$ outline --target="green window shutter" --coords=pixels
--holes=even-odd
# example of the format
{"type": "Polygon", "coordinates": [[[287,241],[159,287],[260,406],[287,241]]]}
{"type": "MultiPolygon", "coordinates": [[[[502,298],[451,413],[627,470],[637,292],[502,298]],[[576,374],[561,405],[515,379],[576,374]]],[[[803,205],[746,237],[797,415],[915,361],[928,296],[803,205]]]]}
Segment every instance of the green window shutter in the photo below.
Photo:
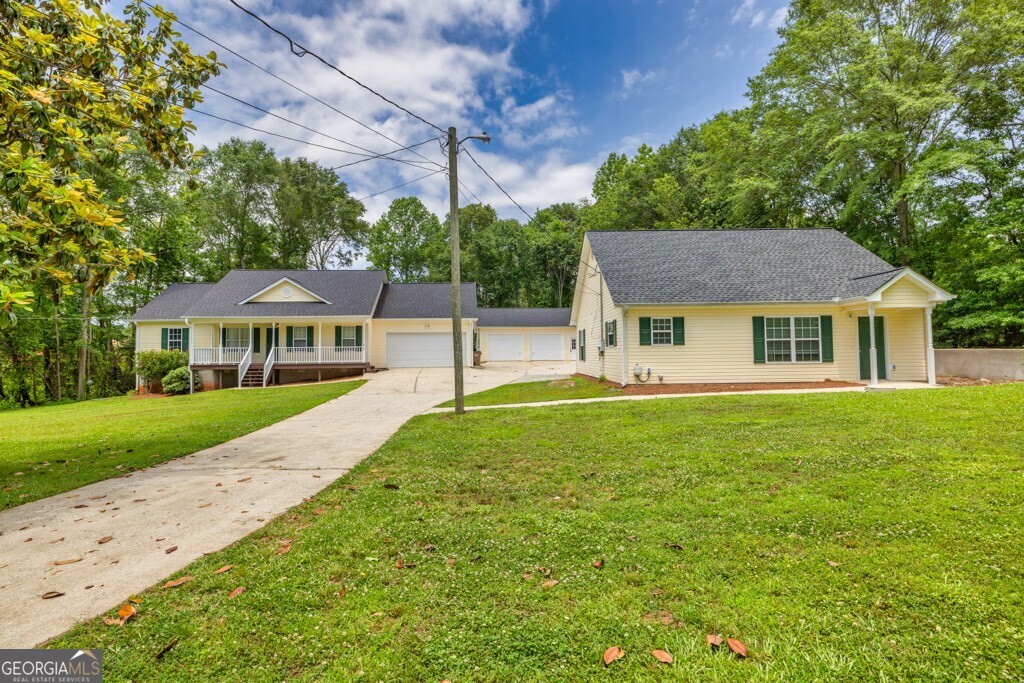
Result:
{"type": "Polygon", "coordinates": [[[307,347],[313,347],[315,338],[314,337],[314,326],[307,326],[307,347]]]}
{"type": "Polygon", "coordinates": [[[580,361],[586,361],[585,344],[585,330],[580,330],[578,335],[579,339],[579,351],[578,355],[580,361]]]}
{"type": "Polygon", "coordinates": [[[762,364],[766,362],[765,349],[765,320],[763,316],[753,317],[753,335],[754,357],[754,363],[762,364]]]}
{"type": "Polygon", "coordinates": [[[334,343],[335,347],[342,347],[342,326],[337,325],[335,326],[334,343]]]}
{"type": "Polygon", "coordinates": [[[672,317],[673,335],[673,345],[685,345],[684,317],[672,317]]]}
{"type": "Polygon", "coordinates": [[[266,328],[265,334],[266,338],[266,347],[268,354],[275,345],[273,341],[273,332],[272,328],[266,328]]]}
{"type": "Polygon", "coordinates": [[[260,346],[260,335],[259,328],[253,328],[252,337],[252,345],[254,353],[260,353],[261,349],[260,346]]]}
{"type": "Polygon", "coordinates": [[[640,345],[645,346],[651,345],[651,317],[641,317],[639,320],[640,329],[639,336],[639,341],[640,345]]]}
{"type": "Polygon", "coordinates": [[[164,327],[165,328],[161,328],[161,350],[168,350],[168,328],[164,327]]]}
{"type": "Polygon", "coordinates": [[[613,320],[611,323],[612,346],[617,346],[617,337],[618,339],[617,330],[617,320],[613,320]]]}
{"type": "Polygon", "coordinates": [[[226,345],[226,332],[227,332],[226,328],[221,328],[221,347],[225,347],[226,345]]]}
{"type": "Polygon", "coordinates": [[[293,348],[293,326],[286,326],[286,348],[293,348]]]}
{"type": "Polygon", "coordinates": [[[356,347],[362,347],[362,326],[358,324],[355,328],[355,343],[356,347]]]}
{"type": "Polygon", "coordinates": [[[187,352],[189,349],[189,334],[190,330],[186,327],[181,329],[182,346],[182,350],[187,352]]]}
{"type": "Polygon", "coordinates": [[[822,349],[821,358],[822,362],[833,362],[834,358],[833,353],[833,337],[832,316],[820,316],[820,322],[821,344],[822,349]]]}

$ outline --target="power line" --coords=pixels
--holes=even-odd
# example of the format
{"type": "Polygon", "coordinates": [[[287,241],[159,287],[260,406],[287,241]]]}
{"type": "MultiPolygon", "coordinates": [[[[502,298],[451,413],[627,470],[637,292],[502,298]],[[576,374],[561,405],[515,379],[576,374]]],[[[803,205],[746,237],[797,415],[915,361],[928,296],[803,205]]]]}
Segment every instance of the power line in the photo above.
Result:
{"type": "Polygon", "coordinates": [[[446,167],[417,178],[395,186],[363,197],[355,201],[362,202],[368,199],[420,181],[437,174],[447,172],[446,167]]]}
{"type": "MultiPolygon", "coordinates": [[[[364,154],[357,152],[345,152],[349,154],[366,157],[363,161],[374,159],[386,159],[414,166],[425,170],[423,166],[416,162],[409,160],[392,157],[390,155],[403,150],[396,150],[392,152],[380,153],[368,149],[297,122],[241,99],[207,84],[202,84],[204,88],[227,98],[285,122],[346,145],[368,153],[364,154]]],[[[437,168],[442,166],[436,162],[432,162],[437,168]]]]}
{"type": "MultiPolygon", "coordinates": [[[[441,166],[437,162],[412,149],[420,144],[405,146],[393,138],[341,110],[264,67],[204,33],[175,17],[174,22],[255,68],[277,80],[296,91],[315,101],[356,124],[392,143],[400,146],[399,150],[408,150],[426,161],[441,166]]],[[[145,0],[140,1],[155,11],[156,7],[145,0]]]]}
{"type": "MultiPolygon", "coordinates": [[[[331,168],[328,170],[335,170],[348,167],[378,158],[385,158],[392,159],[389,155],[394,154],[400,151],[407,150],[413,151],[413,148],[426,144],[437,139],[436,137],[405,147],[401,147],[395,150],[368,158],[346,163],[331,168]]],[[[444,167],[435,162],[431,162],[438,166],[444,167]]],[[[412,160],[404,160],[408,163],[412,160]]],[[[400,161],[397,158],[392,160],[400,161]]],[[[423,168],[421,165],[416,167],[423,168]]],[[[417,156],[423,156],[417,154],[417,156]]]]}
{"type": "Polygon", "coordinates": [[[230,0],[233,5],[261,23],[267,28],[287,40],[292,53],[300,58],[308,55],[312,56],[323,64],[374,95],[414,118],[444,134],[447,133],[444,129],[418,115],[346,73],[337,66],[329,62],[319,55],[298,43],[289,36],[269,23],[258,15],[239,4],[234,0],[230,0]]]}
{"type": "Polygon", "coordinates": [[[463,148],[464,150],[472,161],[512,203],[516,206],[532,221],[535,218],[521,206],[474,158],[468,148],[463,148]]]}

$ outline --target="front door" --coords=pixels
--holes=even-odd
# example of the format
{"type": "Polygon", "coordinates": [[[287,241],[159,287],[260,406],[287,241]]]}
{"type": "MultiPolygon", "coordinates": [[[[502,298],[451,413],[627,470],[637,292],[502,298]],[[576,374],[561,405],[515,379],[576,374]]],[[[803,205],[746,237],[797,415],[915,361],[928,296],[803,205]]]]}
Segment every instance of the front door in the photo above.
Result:
{"type": "Polygon", "coordinates": [[[573,336],[570,337],[570,361],[577,361],[577,340],[574,334],[573,336]]]}
{"type": "MultiPolygon", "coordinates": [[[[870,330],[868,317],[858,317],[858,324],[859,354],[860,380],[870,380],[870,330]]],[[[875,335],[878,379],[888,379],[888,368],[886,360],[886,346],[884,316],[875,316],[875,335]]]]}

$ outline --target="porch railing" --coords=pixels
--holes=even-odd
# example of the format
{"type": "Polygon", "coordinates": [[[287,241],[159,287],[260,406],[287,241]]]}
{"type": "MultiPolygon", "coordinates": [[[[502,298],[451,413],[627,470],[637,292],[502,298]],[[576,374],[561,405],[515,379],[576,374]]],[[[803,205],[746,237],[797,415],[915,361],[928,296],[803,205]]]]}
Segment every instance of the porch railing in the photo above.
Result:
{"type": "Polygon", "coordinates": [[[192,348],[190,352],[192,365],[239,365],[250,350],[246,347],[234,348],[232,347],[217,347],[213,348],[192,348]]]}
{"type": "Polygon", "coordinates": [[[267,386],[269,376],[275,361],[276,348],[272,348],[267,352],[267,356],[264,363],[263,380],[263,387],[267,386]]]}
{"type": "Polygon", "coordinates": [[[252,362],[252,349],[250,346],[247,350],[238,368],[238,386],[242,387],[242,379],[249,369],[252,362]]]}
{"type": "Polygon", "coordinates": [[[365,363],[365,349],[361,346],[330,346],[328,347],[280,347],[276,349],[278,363],[312,364],[323,363],[365,363]]]}

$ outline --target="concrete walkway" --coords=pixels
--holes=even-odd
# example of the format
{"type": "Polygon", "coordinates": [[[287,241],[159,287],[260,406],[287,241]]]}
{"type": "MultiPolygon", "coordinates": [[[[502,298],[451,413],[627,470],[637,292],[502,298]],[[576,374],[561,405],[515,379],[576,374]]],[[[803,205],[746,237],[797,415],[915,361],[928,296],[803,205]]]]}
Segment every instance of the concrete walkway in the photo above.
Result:
{"type": "MultiPolygon", "coordinates": [[[[940,389],[941,385],[931,385],[921,382],[890,382],[876,387],[857,386],[808,389],[783,389],[713,392],[662,394],[638,395],[624,395],[608,397],[573,399],[479,406],[466,406],[466,412],[495,409],[545,407],[563,405],[610,402],[621,401],[637,401],[735,395],[778,394],[839,393],[927,389],[940,389]]],[[[428,414],[452,412],[453,408],[433,408],[424,412],[428,414]]]]}
{"type": "MultiPolygon", "coordinates": [[[[66,631],[78,622],[107,611],[202,556],[225,547],[268,523],[272,518],[323,489],[381,446],[406,420],[454,396],[450,369],[409,369],[370,374],[365,386],[306,412],[218,446],[144,470],[0,512],[0,648],[34,647],[66,631]],[[64,595],[44,600],[41,596],[52,590],[64,595]],[[69,564],[54,563],[79,559],[69,564]]],[[[466,371],[466,393],[489,389],[519,378],[530,369],[526,363],[466,371]]]]}

